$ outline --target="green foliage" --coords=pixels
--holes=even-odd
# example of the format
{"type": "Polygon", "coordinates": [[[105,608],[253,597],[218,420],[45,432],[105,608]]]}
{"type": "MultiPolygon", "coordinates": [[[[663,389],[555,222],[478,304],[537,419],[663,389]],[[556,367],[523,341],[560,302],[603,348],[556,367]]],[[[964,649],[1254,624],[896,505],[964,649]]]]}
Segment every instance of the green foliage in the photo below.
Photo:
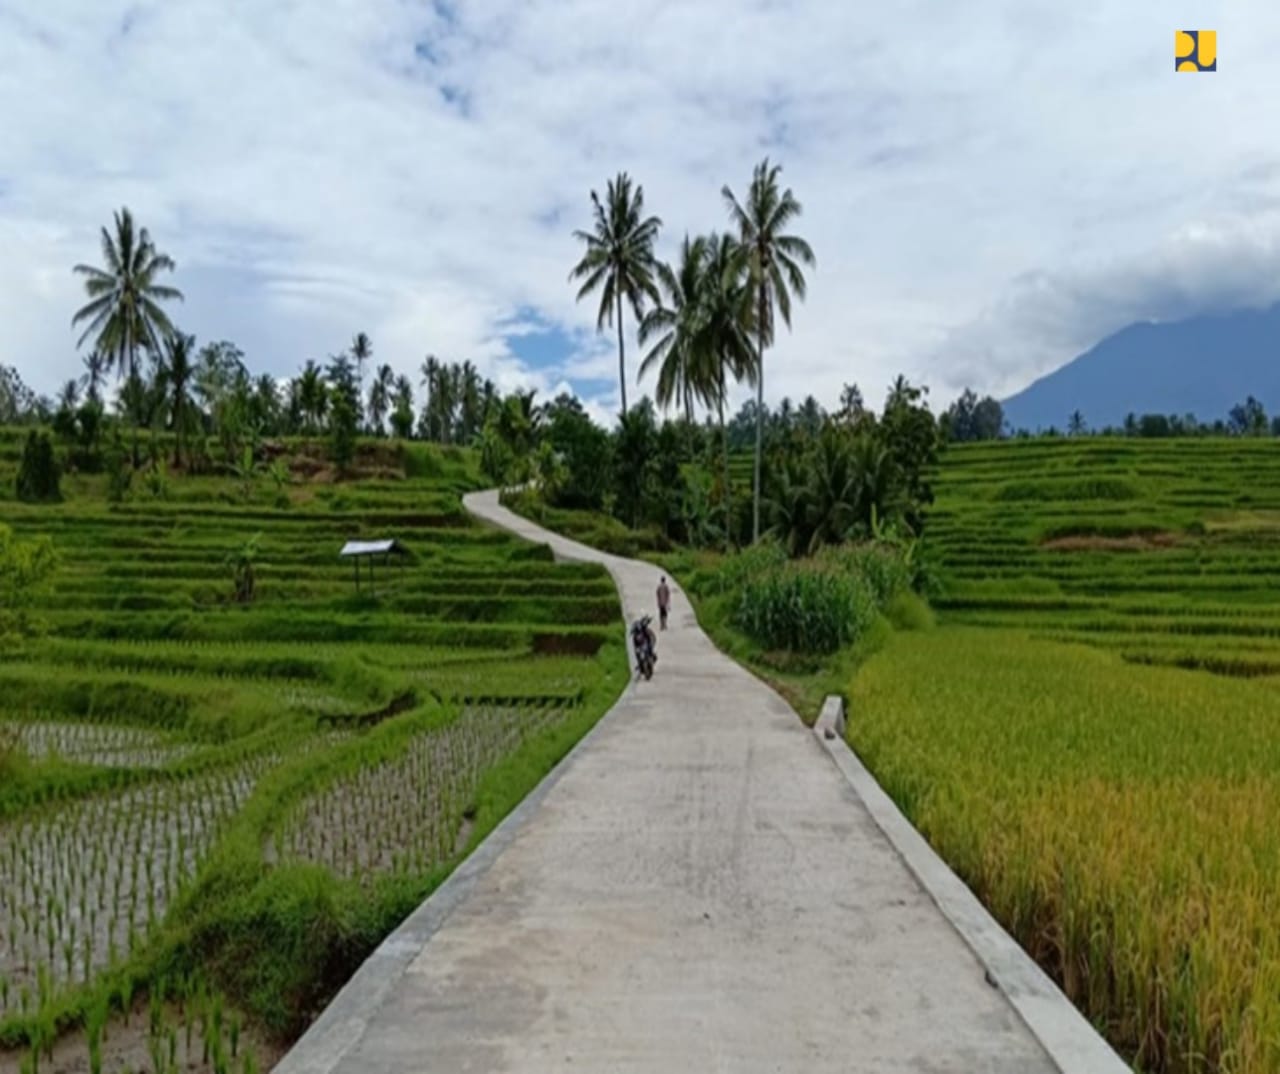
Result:
{"type": "Polygon", "coordinates": [[[531,393],[527,396],[513,395],[494,408],[486,421],[480,437],[482,471],[487,477],[504,487],[521,484],[531,479],[534,447],[536,442],[531,393]]]}
{"type": "Polygon", "coordinates": [[[884,605],[884,615],[897,631],[923,631],[933,629],[936,624],[936,617],[934,611],[920,595],[912,591],[902,590],[894,594],[884,605]]]}
{"type": "Polygon", "coordinates": [[[640,404],[621,417],[613,451],[613,491],[614,509],[618,516],[634,528],[639,528],[644,519],[654,485],[656,446],[658,431],[652,406],[640,404]]]}
{"type": "Polygon", "coordinates": [[[776,571],[785,565],[788,559],[786,549],[776,540],[766,538],[758,543],[722,560],[715,575],[716,588],[722,593],[738,591],[752,577],[762,577],[776,571]]]}
{"type": "Polygon", "coordinates": [[[939,456],[941,437],[936,421],[924,401],[928,388],[916,388],[899,376],[892,387],[878,426],[881,443],[888,454],[901,484],[900,516],[911,531],[918,534],[922,531],[925,512],[933,500],[931,476],[939,456]]]}
{"type": "Polygon", "coordinates": [[[609,487],[612,447],[609,434],[593,423],[574,397],[558,398],[549,408],[545,419],[544,442],[555,452],[563,467],[563,476],[553,489],[543,489],[544,496],[552,506],[576,510],[601,510],[609,487]]]}
{"type": "Polygon", "coordinates": [[[930,466],[933,457],[925,446],[895,443],[895,427],[905,436],[928,440],[932,419],[922,408],[911,416],[895,418],[895,425],[879,424],[869,418],[854,426],[828,419],[816,437],[794,434],[775,447],[770,456],[765,513],[768,532],[784,542],[794,556],[811,555],[824,546],[879,537],[886,527],[919,533],[929,493],[926,479],[918,468],[930,466]]]}
{"type": "Polygon", "coordinates": [[[1004,433],[1004,419],[1001,404],[990,395],[980,400],[972,390],[966,388],[963,393],[941,417],[940,428],[945,439],[955,442],[968,442],[999,439],[1004,433]]]}
{"type": "Polygon", "coordinates": [[[149,495],[154,499],[163,500],[168,498],[170,491],[170,484],[166,467],[163,460],[159,460],[146,474],[145,483],[149,495]]]}
{"type": "Polygon", "coordinates": [[[329,449],[331,457],[340,474],[348,474],[355,456],[356,440],[358,429],[359,414],[350,391],[341,389],[334,389],[329,410],[330,416],[329,449]]]}
{"type": "Polygon", "coordinates": [[[32,430],[28,435],[23,451],[16,481],[16,493],[19,500],[32,503],[48,503],[61,501],[60,481],[61,471],[56,459],[52,442],[48,434],[32,430]]]}
{"type": "Polygon", "coordinates": [[[873,621],[876,609],[873,593],[858,574],[819,568],[813,565],[788,564],[761,575],[747,578],[737,598],[735,622],[746,633],[766,648],[813,654],[831,653],[852,643],[873,621]]]}
{"type": "Polygon", "coordinates": [[[910,590],[915,582],[907,553],[900,546],[886,541],[826,547],[813,560],[819,566],[842,573],[860,577],[867,585],[877,606],[884,608],[896,595],[910,590]]]}
{"type": "Polygon", "coordinates": [[[105,458],[107,477],[106,499],[110,502],[119,504],[127,498],[132,484],[133,470],[123,444],[117,435],[108,448],[105,458]]]}
{"type": "Polygon", "coordinates": [[[250,538],[236,550],[227,556],[226,565],[231,574],[233,585],[232,599],[238,603],[245,604],[252,602],[256,591],[256,571],[262,534],[259,533],[250,538]]]}
{"type": "Polygon", "coordinates": [[[11,528],[0,522],[0,634],[15,632],[21,634],[31,628],[30,611],[47,597],[59,560],[52,541],[47,535],[24,541],[16,539],[11,528]]]}

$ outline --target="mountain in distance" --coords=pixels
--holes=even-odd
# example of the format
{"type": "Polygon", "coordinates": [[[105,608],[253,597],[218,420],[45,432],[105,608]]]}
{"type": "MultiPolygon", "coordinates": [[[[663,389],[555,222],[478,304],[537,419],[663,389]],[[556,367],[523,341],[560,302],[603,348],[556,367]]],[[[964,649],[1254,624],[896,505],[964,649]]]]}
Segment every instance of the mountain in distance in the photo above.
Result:
{"type": "Polygon", "coordinates": [[[1003,402],[1005,418],[1011,430],[1066,429],[1072,412],[1079,410],[1089,428],[1121,427],[1127,414],[1195,415],[1202,423],[1226,418],[1231,408],[1251,394],[1261,401],[1270,417],[1280,411],[1280,303],[1264,310],[1247,310],[1199,316],[1176,322],[1133,324],[1109,336],[1088,351],[1003,402]]]}

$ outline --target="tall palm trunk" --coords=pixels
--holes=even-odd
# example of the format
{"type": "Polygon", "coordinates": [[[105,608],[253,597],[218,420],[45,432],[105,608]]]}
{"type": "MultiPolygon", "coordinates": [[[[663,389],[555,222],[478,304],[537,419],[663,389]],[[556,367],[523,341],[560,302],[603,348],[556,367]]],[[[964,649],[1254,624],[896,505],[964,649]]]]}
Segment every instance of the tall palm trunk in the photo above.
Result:
{"type": "Polygon", "coordinates": [[[753,544],[759,541],[760,527],[763,424],[764,420],[763,401],[763,361],[765,342],[766,292],[763,284],[760,289],[758,305],[757,403],[756,434],[753,485],[753,544]]]}
{"type": "Polygon", "coordinates": [[[135,470],[140,466],[140,444],[139,417],[137,405],[139,398],[139,393],[136,357],[136,344],[131,341],[121,346],[127,348],[128,390],[131,396],[128,407],[130,423],[132,427],[132,465],[135,470]]]}
{"type": "Polygon", "coordinates": [[[182,395],[178,392],[175,396],[174,409],[174,432],[175,436],[173,464],[176,469],[181,466],[184,422],[183,403],[182,395]]]}
{"type": "Polygon", "coordinates": [[[721,376],[720,391],[718,395],[718,414],[722,444],[722,454],[724,486],[726,552],[731,552],[733,547],[733,519],[729,451],[724,413],[724,380],[722,371],[721,376]]]}
{"type": "Polygon", "coordinates": [[[627,411],[626,380],[625,371],[624,340],[622,318],[623,320],[623,307],[621,290],[618,290],[616,298],[617,310],[617,323],[619,354],[621,400],[622,413],[625,417],[627,411]]]}

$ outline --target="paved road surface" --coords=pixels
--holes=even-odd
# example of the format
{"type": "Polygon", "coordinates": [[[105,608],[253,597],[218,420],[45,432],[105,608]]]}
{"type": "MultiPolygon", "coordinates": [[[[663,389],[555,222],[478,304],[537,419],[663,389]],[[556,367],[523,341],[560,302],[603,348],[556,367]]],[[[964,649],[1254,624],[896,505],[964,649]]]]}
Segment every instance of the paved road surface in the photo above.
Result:
{"type": "MultiPolygon", "coordinates": [[[[661,637],[654,681],[636,684],[578,751],[564,773],[529,809],[494,860],[474,866],[466,895],[435,910],[389,945],[279,1069],[289,1074],[418,1074],[425,1071],[704,1074],[711,1072],[838,1072],[842,1074],[1039,1074],[1056,1068],[898,857],[817,741],[777,696],[716,650],[697,626],[684,595],[674,585],[671,629],[661,637]]],[[[617,581],[628,618],[654,609],[657,569],[602,554],[547,533],[500,508],[493,493],[467,497],[472,513],[551,546],[561,555],[603,561],[617,581]]]]}

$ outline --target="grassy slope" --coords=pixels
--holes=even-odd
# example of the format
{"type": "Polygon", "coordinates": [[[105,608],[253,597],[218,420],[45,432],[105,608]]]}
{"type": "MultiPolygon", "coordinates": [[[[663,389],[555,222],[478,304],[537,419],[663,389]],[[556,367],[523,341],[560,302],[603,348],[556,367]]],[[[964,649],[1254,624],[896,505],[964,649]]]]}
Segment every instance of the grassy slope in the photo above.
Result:
{"type": "MultiPolygon", "coordinates": [[[[508,812],[609,706],[627,679],[616,594],[605,572],[590,566],[553,564],[545,550],[470,523],[461,510],[459,494],[482,483],[466,452],[382,444],[365,452],[370,477],[338,485],[300,478],[281,491],[262,478],[247,492],[227,479],[173,477],[161,491],[136,486],[126,504],[107,504],[102,477],[69,477],[63,505],[30,508],[0,494],[0,519],[20,536],[50,533],[63,560],[53,591],[34,611],[46,633],[0,649],[0,728],[64,735],[84,756],[7,760],[0,792],[0,852],[25,831],[64,831],[87,794],[108,804],[135,788],[168,801],[182,782],[206,774],[263,772],[255,789],[202,859],[198,873],[173,890],[157,924],[112,969],[95,973],[89,985],[59,983],[35,1020],[19,1010],[17,983],[0,1007],[0,1039],[17,1040],[34,1028],[72,1021],[111,996],[201,967],[276,1034],[293,1035],[381,938],[508,812]],[[473,774],[462,799],[439,804],[466,833],[439,854],[356,883],[301,860],[270,865],[263,851],[302,803],[480,706],[518,715],[525,705],[538,705],[539,731],[473,774]],[[412,562],[388,572],[377,599],[354,595],[349,569],[335,557],[344,539],[397,536],[413,551],[412,562]],[[233,604],[225,558],[253,534],[261,534],[257,599],[250,607],[233,604]],[[159,756],[110,754],[110,737],[124,730],[147,738],[159,756]],[[398,698],[406,709],[369,730],[341,718],[374,714],[398,698]]],[[[16,437],[0,435],[0,474],[16,462],[16,437]]],[[[0,977],[24,973],[0,941],[0,977]]],[[[5,901],[0,919],[16,919],[17,902],[5,901]]],[[[33,868],[14,856],[11,871],[33,868]]],[[[299,457],[299,475],[316,468],[299,457]]]]}

